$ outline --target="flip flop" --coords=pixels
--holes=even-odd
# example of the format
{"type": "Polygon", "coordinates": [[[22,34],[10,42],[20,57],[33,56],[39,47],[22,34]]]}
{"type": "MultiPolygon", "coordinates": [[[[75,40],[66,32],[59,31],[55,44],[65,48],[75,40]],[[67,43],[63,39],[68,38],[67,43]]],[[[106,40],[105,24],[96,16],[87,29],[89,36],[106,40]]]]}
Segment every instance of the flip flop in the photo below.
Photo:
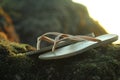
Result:
{"type": "MultiPolygon", "coordinates": [[[[42,48],[41,49],[36,51],[31,51],[24,54],[28,56],[32,56],[36,55],[37,56],[40,54],[51,51],[53,46],[52,44],[51,46],[49,46],[42,48]],[[37,54],[38,54],[38,55],[37,55],[37,54]]],[[[57,44],[56,47],[56,49],[63,47],[68,45],[73,44],[79,41],[73,40],[68,40],[70,39],[67,40],[57,44]]],[[[94,38],[95,37],[94,33],[89,33],[91,34],[86,34],[85,36],[93,37],[94,38]]],[[[39,45],[40,44],[38,40],[37,45],[39,45]]],[[[81,40],[78,42],[82,41],[84,40],[81,40]]]]}
{"type": "MultiPolygon", "coordinates": [[[[61,47],[57,49],[53,52],[52,51],[48,51],[43,54],[39,55],[39,59],[45,60],[58,59],[65,58],[79,54],[91,49],[97,47],[101,45],[107,44],[115,41],[118,39],[118,35],[114,34],[104,34],[106,35],[102,35],[95,38],[101,40],[101,42],[84,41],[78,42],[72,44],[66,45],[68,46],[61,47]]],[[[42,51],[36,51],[36,54],[38,52],[39,53],[43,51],[41,50],[42,51]]],[[[43,52],[45,51],[44,49],[43,52]]],[[[31,54],[26,54],[29,55],[31,54]]]]}

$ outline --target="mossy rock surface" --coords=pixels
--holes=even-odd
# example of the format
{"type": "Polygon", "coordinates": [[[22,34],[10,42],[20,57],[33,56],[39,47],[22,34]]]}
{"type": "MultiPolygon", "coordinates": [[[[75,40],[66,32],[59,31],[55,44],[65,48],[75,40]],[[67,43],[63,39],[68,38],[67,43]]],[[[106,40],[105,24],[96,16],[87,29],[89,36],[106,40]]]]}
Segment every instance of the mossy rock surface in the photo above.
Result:
{"type": "Polygon", "coordinates": [[[0,42],[0,79],[3,80],[118,80],[120,79],[119,75],[120,77],[120,45],[111,45],[101,46],[97,48],[89,50],[81,54],[71,57],[63,59],[55,60],[41,60],[37,58],[39,57],[30,57],[25,55],[24,53],[27,52],[32,51],[35,49],[29,45],[25,44],[19,44],[3,40],[1,41],[0,42]],[[29,46],[29,49],[28,47],[26,48],[25,46],[29,46]]]}

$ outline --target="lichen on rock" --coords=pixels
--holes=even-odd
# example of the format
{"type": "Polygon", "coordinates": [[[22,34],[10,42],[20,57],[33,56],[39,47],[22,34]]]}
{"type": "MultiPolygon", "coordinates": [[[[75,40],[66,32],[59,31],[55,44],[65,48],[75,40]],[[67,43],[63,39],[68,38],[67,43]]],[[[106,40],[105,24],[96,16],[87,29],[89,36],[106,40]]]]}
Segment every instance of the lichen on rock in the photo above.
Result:
{"type": "Polygon", "coordinates": [[[8,41],[10,40],[0,39],[0,55],[3,54],[13,55],[23,53],[30,51],[37,50],[35,48],[27,44],[22,44],[14,42],[8,41]]]}

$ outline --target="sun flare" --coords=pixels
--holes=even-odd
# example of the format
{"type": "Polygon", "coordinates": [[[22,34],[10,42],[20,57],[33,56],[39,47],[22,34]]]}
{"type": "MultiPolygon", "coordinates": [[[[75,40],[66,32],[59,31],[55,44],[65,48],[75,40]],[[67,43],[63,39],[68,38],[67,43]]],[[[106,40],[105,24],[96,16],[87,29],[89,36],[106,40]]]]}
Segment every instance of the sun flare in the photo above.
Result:
{"type": "Polygon", "coordinates": [[[120,23],[119,21],[120,17],[120,12],[119,7],[120,9],[119,0],[72,0],[75,2],[80,3],[86,6],[89,12],[89,14],[93,19],[98,21],[107,31],[107,32],[113,34],[117,34],[120,38],[120,29],[119,31],[120,23]]]}

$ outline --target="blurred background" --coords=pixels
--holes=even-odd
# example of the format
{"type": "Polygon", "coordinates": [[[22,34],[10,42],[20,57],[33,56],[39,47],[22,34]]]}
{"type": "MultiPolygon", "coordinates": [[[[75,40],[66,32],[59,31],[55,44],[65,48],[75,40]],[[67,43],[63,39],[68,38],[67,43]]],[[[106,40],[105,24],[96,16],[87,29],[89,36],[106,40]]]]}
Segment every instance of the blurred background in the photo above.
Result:
{"type": "Polygon", "coordinates": [[[119,25],[120,27],[119,21],[120,17],[120,13],[119,6],[120,8],[119,2],[120,4],[119,0],[72,0],[75,2],[84,4],[87,8],[91,17],[95,20],[99,21],[99,23],[108,31],[106,32],[117,34],[120,36],[119,25]]]}
{"type": "Polygon", "coordinates": [[[118,4],[114,5],[111,3],[113,2],[109,3],[104,1],[104,3],[101,2],[101,0],[56,0],[10,0],[1,0],[0,3],[0,36],[5,37],[3,38],[8,39],[11,41],[30,44],[30,45],[35,46],[37,37],[43,34],[43,33],[55,31],[53,32],[60,32],[70,34],[76,34],[83,35],[93,33],[97,36],[108,33],[109,32],[110,33],[119,34],[119,32],[117,32],[117,27],[119,26],[114,17],[118,14],[116,10],[118,4]],[[109,13],[111,15],[108,15],[108,11],[109,13]],[[112,5],[112,7],[109,6],[112,5]],[[115,13],[117,14],[112,14],[115,13]]]}

